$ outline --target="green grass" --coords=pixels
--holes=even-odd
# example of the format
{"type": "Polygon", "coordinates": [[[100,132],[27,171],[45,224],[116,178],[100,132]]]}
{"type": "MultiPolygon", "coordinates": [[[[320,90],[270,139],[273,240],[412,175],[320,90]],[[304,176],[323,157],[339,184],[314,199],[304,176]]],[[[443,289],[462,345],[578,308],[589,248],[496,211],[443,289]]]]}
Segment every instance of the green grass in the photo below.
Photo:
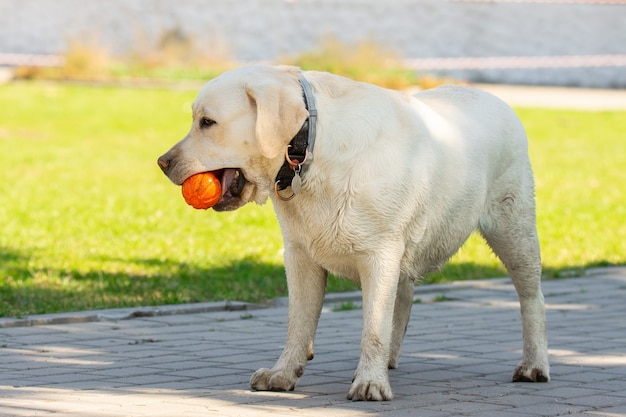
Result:
{"type": "Polygon", "coordinates": [[[441,302],[454,301],[455,299],[450,297],[445,294],[439,294],[441,295],[437,295],[433,300],[433,302],[441,302]]]}
{"type": "MultiPolygon", "coordinates": [[[[270,204],[262,206],[249,205],[233,213],[198,212],[184,204],[179,188],[170,183],[157,167],[155,159],[186,133],[190,124],[189,104],[196,95],[195,91],[93,87],[36,82],[0,85],[0,317],[100,308],[229,299],[259,301],[286,294],[279,229],[270,204]]],[[[626,181],[626,112],[587,112],[528,109],[518,111],[531,136],[531,152],[537,178],[539,225],[546,275],[551,276],[592,266],[626,264],[626,198],[623,185],[626,181]]],[[[496,258],[475,235],[445,269],[427,278],[426,282],[501,276],[506,275],[496,258]]],[[[349,281],[331,278],[328,291],[352,290],[356,287],[349,281]]]]}
{"type": "Polygon", "coordinates": [[[351,301],[346,301],[334,306],[332,309],[333,312],[338,312],[356,310],[363,308],[358,304],[351,301]]]}

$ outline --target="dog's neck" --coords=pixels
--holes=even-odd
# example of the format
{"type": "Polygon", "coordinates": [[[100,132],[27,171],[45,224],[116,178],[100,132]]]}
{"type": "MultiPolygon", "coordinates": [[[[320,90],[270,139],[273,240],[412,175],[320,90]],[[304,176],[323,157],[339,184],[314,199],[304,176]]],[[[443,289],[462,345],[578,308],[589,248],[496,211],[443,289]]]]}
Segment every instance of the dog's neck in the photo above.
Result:
{"type": "Polygon", "coordinates": [[[308,111],[309,115],[298,132],[291,141],[285,153],[285,160],[278,173],[275,180],[275,192],[279,199],[286,201],[290,200],[299,192],[300,186],[300,174],[304,165],[312,162],[313,158],[313,151],[316,135],[317,110],[315,106],[315,100],[309,83],[302,73],[300,73],[300,82],[302,89],[305,106],[308,111]],[[283,196],[278,192],[290,187],[292,187],[292,195],[288,197],[283,196]]]}

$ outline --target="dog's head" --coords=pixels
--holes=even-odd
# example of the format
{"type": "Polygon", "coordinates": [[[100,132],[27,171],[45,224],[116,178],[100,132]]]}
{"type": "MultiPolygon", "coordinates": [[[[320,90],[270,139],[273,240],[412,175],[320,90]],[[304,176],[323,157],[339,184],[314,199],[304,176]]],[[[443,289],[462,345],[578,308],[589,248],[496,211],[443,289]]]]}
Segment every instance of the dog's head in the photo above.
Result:
{"type": "Polygon", "coordinates": [[[211,171],[219,178],[222,186],[222,198],[213,208],[219,211],[234,210],[251,201],[263,204],[273,190],[274,179],[284,160],[285,150],[308,116],[299,82],[299,69],[292,67],[249,66],[227,72],[209,82],[202,88],[193,104],[193,122],[188,134],[158,159],[158,165],[173,183],[181,185],[185,179],[197,173],[211,171]]]}

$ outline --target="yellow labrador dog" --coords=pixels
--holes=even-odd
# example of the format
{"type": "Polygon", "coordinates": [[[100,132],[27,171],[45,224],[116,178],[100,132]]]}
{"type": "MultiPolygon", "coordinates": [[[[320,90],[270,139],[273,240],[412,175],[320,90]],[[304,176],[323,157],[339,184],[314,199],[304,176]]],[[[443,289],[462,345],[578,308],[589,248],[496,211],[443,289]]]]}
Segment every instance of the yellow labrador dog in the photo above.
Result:
{"type": "Polygon", "coordinates": [[[493,96],[469,87],[447,86],[425,91],[412,96],[326,73],[300,70],[294,67],[249,66],[227,72],[204,85],[193,105],[193,123],[190,132],[157,161],[171,181],[179,185],[192,174],[213,170],[222,183],[223,195],[214,210],[234,210],[251,201],[261,204],[271,198],[284,236],[285,263],[289,294],[288,329],[285,348],[273,368],[256,370],[249,383],[254,390],[293,390],[308,361],[313,358],[313,343],[329,271],[357,282],[362,286],[363,328],[359,362],[347,397],[353,400],[390,400],[393,396],[388,377],[388,368],[396,368],[413,301],[413,283],[430,271],[439,269],[477,228],[508,270],[520,299],[523,331],[523,356],[513,375],[513,381],[549,381],[544,301],[540,286],[541,262],[535,219],[534,185],[524,129],[511,108],[493,96]]]}

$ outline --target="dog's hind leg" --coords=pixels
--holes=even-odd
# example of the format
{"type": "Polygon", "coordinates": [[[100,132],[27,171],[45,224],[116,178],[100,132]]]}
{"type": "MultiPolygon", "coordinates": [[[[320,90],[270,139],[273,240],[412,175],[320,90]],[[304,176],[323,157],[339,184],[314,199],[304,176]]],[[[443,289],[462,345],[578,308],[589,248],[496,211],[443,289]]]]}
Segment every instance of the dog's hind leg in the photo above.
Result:
{"type": "Polygon", "coordinates": [[[488,216],[481,220],[480,231],[497,256],[501,259],[508,271],[519,297],[521,310],[523,331],[523,356],[513,375],[513,381],[538,382],[549,382],[549,370],[544,299],[541,289],[541,259],[535,217],[535,207],[532,187],[525,193],[510,193],[502,197],[491,205],[488,216]]]}
{"type": "Polygon", "coordinates": [[[392,336],[390,350],[389,365],[387,366],[391,369],[397,369],[403,340],[406,332],[410,316],[413,301],[414,287],[413,281],[407,276],[401,275],[397,290],[394,308],[392,336]]]}

